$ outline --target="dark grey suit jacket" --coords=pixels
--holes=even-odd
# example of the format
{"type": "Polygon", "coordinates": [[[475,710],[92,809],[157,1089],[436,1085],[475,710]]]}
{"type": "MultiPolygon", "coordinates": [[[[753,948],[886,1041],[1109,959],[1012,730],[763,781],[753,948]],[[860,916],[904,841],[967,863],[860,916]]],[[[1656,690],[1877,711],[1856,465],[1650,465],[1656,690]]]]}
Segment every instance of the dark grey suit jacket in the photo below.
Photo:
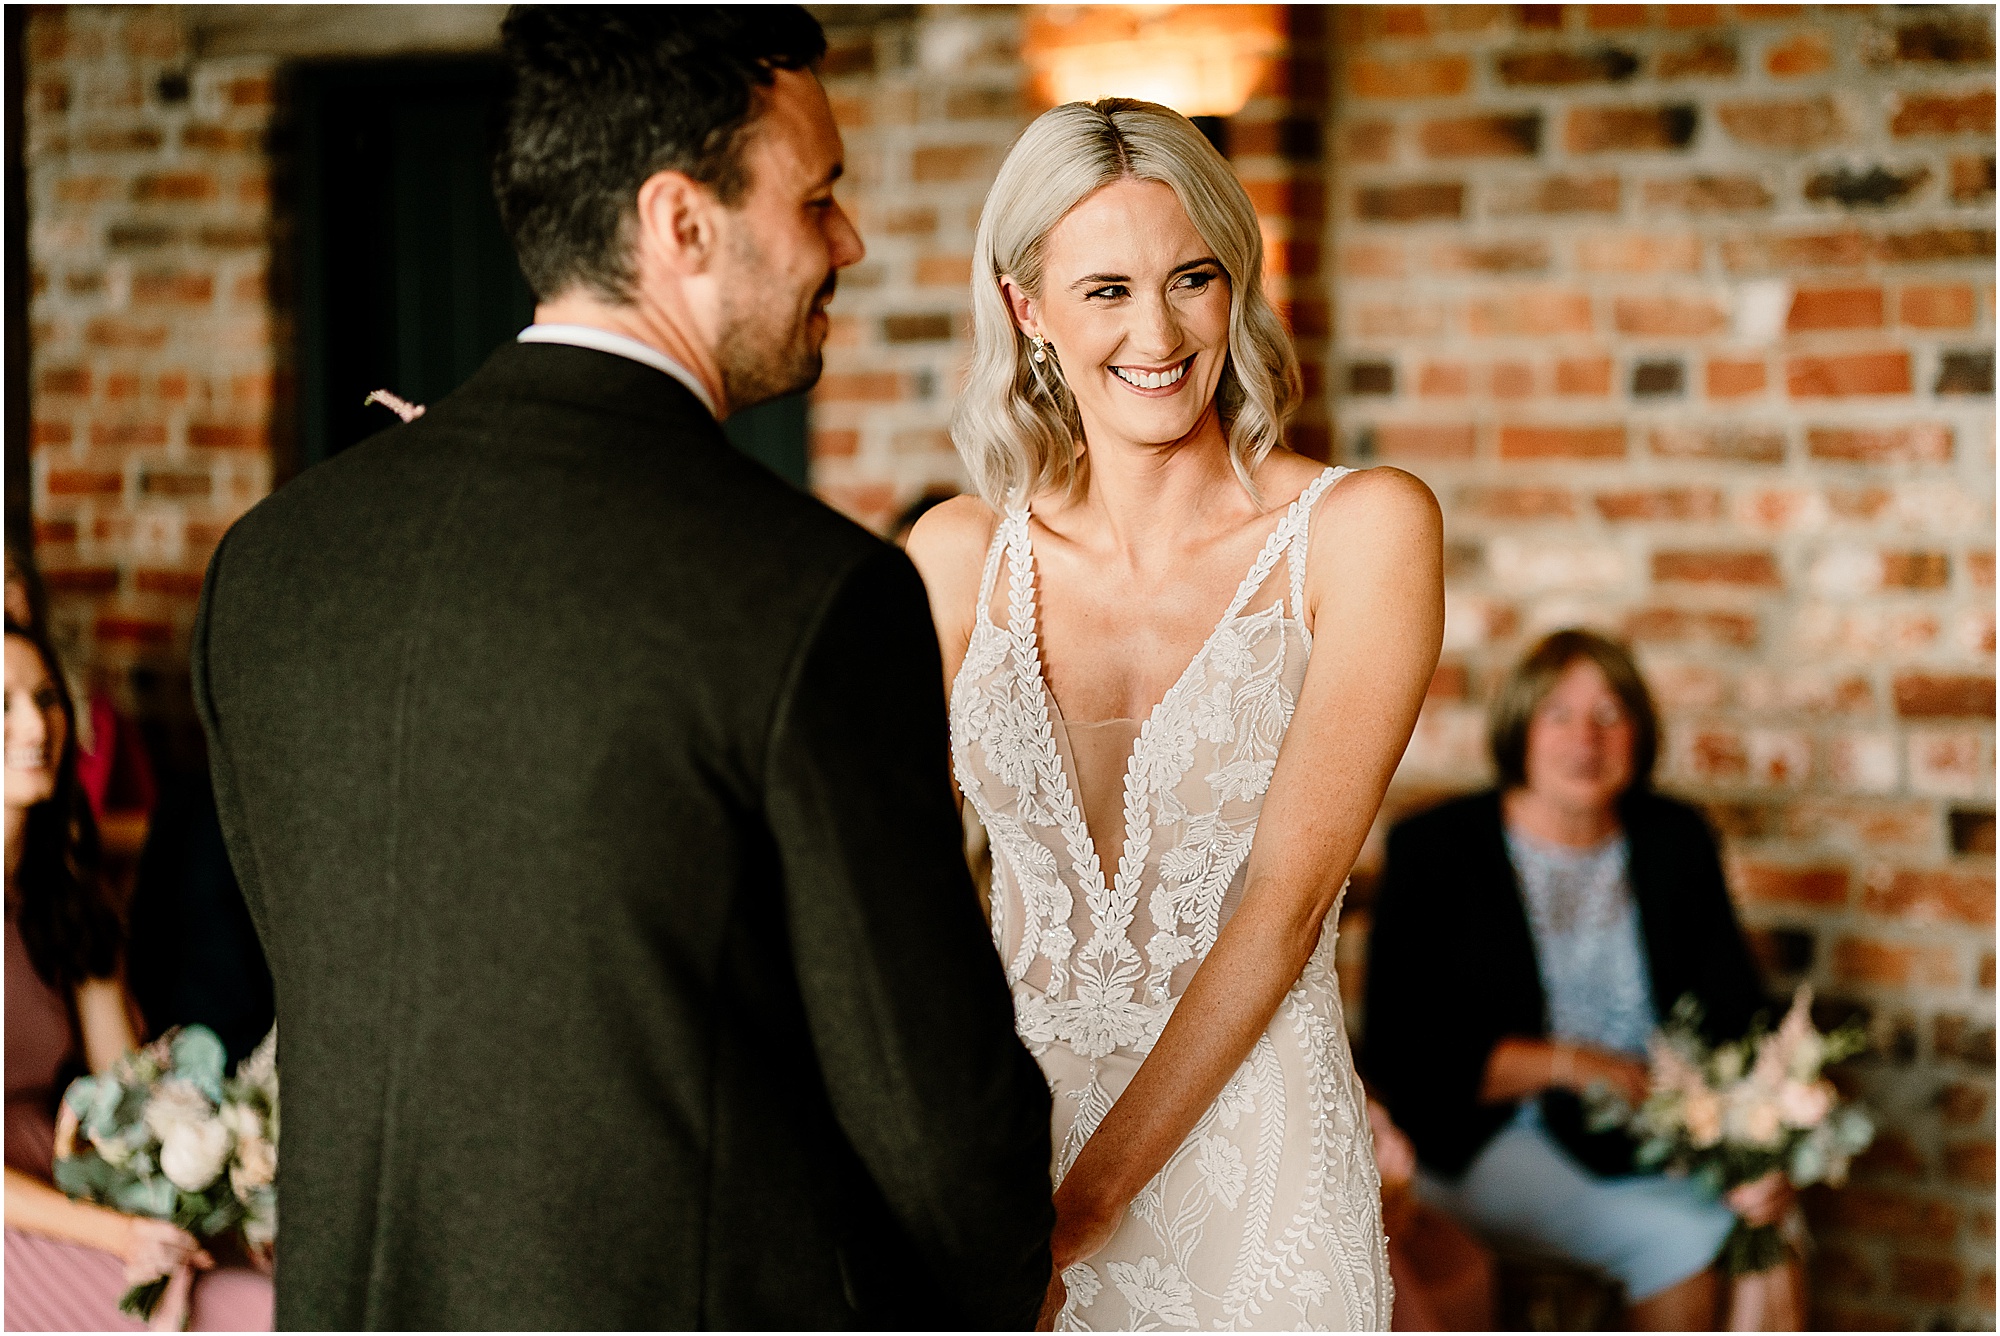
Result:
{"type": "Polygon", "coordinates": [[[1026,1327],[1049,1277],[1050,1097],[1014,1034],[1010,1001],[961,856],[949,787],[940,662],[920,580],[902,555],[734,451],[691,393],[664,373],[602,351],[509,344],[452,397],[292,481],[236,524],[211,563],[195,638],[194,676],[226,839],[275,977],[284,1099],[277,1321],[288,1328],[1026,1327]]]}

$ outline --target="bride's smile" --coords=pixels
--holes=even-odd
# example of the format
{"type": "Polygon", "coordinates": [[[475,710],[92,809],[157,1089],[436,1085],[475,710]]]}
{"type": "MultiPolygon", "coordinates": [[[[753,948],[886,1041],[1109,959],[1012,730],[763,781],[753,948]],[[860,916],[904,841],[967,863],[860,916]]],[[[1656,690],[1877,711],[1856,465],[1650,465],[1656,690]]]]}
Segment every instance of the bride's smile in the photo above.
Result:
{"type": "Polygon", "coordinates": [[[1111,368],[1117,377],[1138,392],[1143,393],[1163,392],[1171,394],[1183,387],[1185,374],[1194,361],[1191,356],[1164,369],[1151,371],[1136,367],[1115,366],[1111,368]]]}

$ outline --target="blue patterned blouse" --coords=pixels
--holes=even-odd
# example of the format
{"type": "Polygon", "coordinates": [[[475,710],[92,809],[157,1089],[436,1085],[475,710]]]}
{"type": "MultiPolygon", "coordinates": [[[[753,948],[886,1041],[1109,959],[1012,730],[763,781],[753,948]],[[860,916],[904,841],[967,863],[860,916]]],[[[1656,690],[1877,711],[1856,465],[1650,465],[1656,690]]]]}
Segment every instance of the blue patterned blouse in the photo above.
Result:
{"type": "Polygon", "coordinates": [[[1628,875],[1629,846],[1622,834],[1591,850],[1578,850],[1537,840],[1509,826],[1505,841],[1522,889],[1547,1002],[1551,1037],[1583,1042],[1644,1057],[1656,1021],[1641,926],[1628,875]]]}

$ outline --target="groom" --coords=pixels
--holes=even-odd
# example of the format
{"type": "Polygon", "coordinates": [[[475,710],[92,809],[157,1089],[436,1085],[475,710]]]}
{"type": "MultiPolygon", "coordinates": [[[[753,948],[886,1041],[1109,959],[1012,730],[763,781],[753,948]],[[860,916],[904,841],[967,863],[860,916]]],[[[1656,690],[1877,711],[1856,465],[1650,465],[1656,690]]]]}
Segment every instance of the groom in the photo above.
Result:
{"type": "Polygon", "coordinates": [[[519,85],[494,175],[502,213],[539,304],[535,324],[429,412],[306,473],[239,521],[210,564],[193,665],[227,839],[275,976],[284,1090],[278,1324],[314,1328],[1020,1328],[1032,1323],[1049,1281],[1049,1094],[1013,1031],[1010,1001],[962,859],[949,785],[939,656],[919,580],[902,556],[730,449],[717,419],[816,382],[836,275],[863,247],[832,193],[843,149],[813,67],[825,41],[803,9],[664,7],[516,9],[502,30],[519,85]]]}

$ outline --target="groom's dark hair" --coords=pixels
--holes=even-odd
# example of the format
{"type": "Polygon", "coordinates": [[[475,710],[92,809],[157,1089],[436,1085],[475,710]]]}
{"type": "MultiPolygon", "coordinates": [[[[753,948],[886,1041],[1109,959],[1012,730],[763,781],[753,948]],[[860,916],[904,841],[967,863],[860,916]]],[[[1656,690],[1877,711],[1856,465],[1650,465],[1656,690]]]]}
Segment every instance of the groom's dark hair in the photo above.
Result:
{"type": "Polygon", "coordinates": [[[513,6],[502,26],[503,46],[513,68],[515,87],[493,176],[496,199],[524,275],[534,294],[545,300],[581,282],[606,300],[626,301],[633,281],[629,231],[639,186],[656,171],[677,170],[713,188],[725,204],[733,204],[750,184],[741,160],[746,133],[759,111],[759,91],[772,83],[775,69],[809,69],[825,52],[825,37],[817,21],[798,5],[513,6]]]}

